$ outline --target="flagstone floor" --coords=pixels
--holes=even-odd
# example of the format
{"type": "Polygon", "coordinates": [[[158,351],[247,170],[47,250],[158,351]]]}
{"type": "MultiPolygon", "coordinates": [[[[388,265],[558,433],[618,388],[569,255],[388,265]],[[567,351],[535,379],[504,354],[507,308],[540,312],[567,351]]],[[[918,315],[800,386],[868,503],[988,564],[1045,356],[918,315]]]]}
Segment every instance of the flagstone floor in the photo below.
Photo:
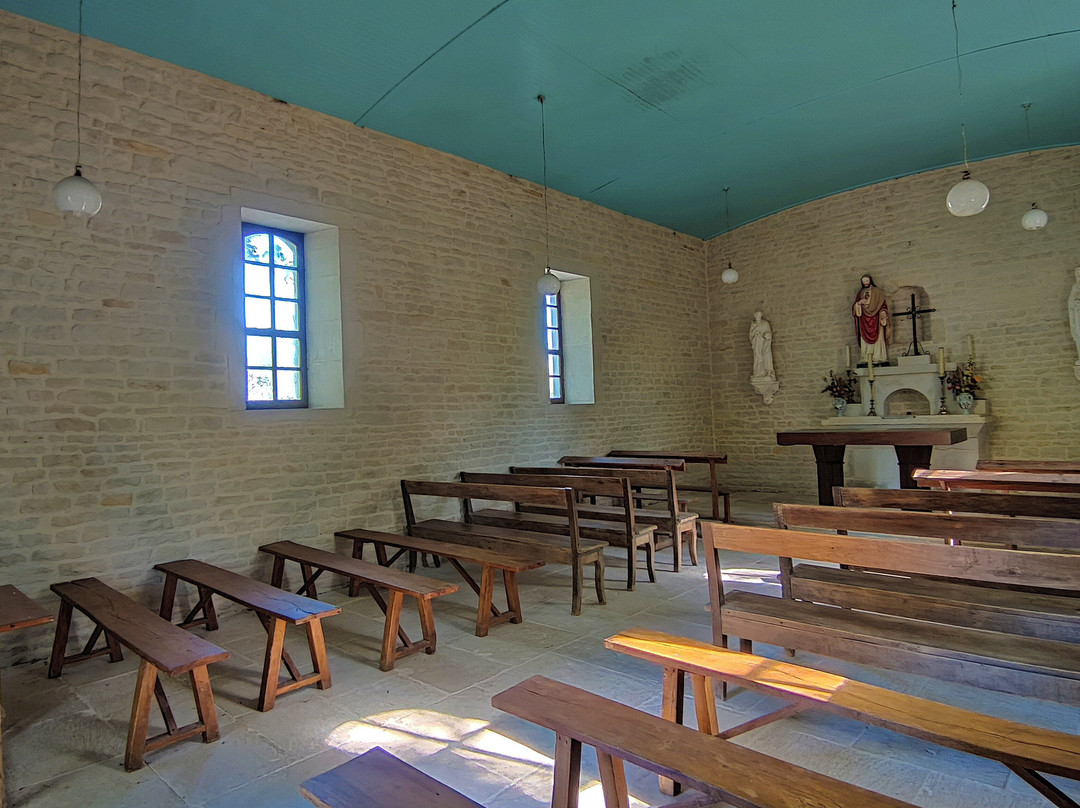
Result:
{"type": "MultiPolygon", "coordinates": [[[[543,674],[656,713],[660,706],[660,671],[654,666],[603,649],[603,638],[636,625],[708,641],[710,633],[704,565],[671,572],[670,551],[664,551],[656,584],[639,583],[634,593],[621,589],[625,569],[614,556],[607,570],[608,604],[600,607],[588,594],[580,617],[569,615],[569,569],[552,565],[521,576],[525,623],[495,627],[486,639],[472,635],[475,597],[467,590],[435,601],[439,652],[405,658],[389,674],[377,670],[381,615],[369,598],[348,599],[341,591],[325,590],[320,597],[343,606],[343,614],[325,622],[333,684],[326,692],[308,688],[283,696],[269,714],[255,711],[264,636],[260,624],[250,613],[226,612],[213,641],[231,651],[229,660],[210,667],[221,723],[221,739],[210,746],[191,739],[150,755],[144,770],[124,773],[122,755],[136,668],[131,653],[121,664],[95,659],[69,668],[59,680],[47,680],[44,661],[3,671],[5,719],[3,741],[11,806],[99,808],[204,806],[304,808],[297,788],[302,781],[378,744],[490,808],[532,808],[550,803],[554,735],[491,708],[491,696],[529,676],[543,674]]],[[[1001,765],[868,726],[820,714],[804,713],[739,737],[741,744],[918,805],[939,808],[1043,808],[1049,804],[1001,765]]],[[[998,694],[899,673],[859,667],[800,652],[797,661],[911,693],[1074,733],[1080,732],[1080,707],[998,694]]],[[[725,560],[728,585],[777,593],[775,558],[730,555],[725,560]]],[[[774,700],[738,689],[719,708],[722,729],[774,709],[774,700]]],[[[767,524],[774,496],[736,495],[734,503],[736,522],[767,524]]],[[[633,805],[664,804],[651,773],[628,767],[633,805]]],[[[593,755],[585,753],[581,806],[602,806],[593,755]]],[[[167,682],[180,724],[195,719],[184,681],[167,682]]],[[[424,573],[456,581],[453,570],[444,566],[424,573]]],[[[1058,779],[1054,782],[1080,799],[1079,784],[1058,779]]],[[[418,632],[415,614],[406,614],[405,629],[418,632]]],[[[757,652],[777,656],[781,650],[761,645],[757,652]]],[[[302,636],[296,637],[298,655],[307,657],[302,636]]]]}

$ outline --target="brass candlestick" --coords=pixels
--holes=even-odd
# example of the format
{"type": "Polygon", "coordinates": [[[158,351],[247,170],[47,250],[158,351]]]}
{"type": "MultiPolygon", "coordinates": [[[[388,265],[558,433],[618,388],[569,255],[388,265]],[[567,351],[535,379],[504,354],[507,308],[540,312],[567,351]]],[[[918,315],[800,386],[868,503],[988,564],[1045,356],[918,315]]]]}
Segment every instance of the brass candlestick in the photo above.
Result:
{"type": "Polygon", "coordinates": [[[946,405],[946,375],[942,373],[939,377],[941,385],[941,390],[940,405],[938,413],[940,415],[945,415],[949,414],[946,405]]]}

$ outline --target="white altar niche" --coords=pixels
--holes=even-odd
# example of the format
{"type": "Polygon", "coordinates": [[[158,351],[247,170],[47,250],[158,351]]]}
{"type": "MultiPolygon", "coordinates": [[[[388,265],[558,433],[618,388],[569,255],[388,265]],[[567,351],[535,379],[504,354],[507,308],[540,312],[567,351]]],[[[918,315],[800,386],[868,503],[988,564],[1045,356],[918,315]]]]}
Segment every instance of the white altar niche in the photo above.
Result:
{"type": "MultiPolygon", "coordinates": [[[[899,357],[897,366],[875,366],[874,398],[877,415],[869,416],[870,388],[867,368],[856,368],[862,404],[848,404],[844,415],[824,419],[821,425],[834,429],[856,428],[871,425],[917,425],[939,427],[965,427],[969,440],[950,446],[934,446],[930,468],[974,469],[977,460],[988,455],[990,419],[986,400],[978,399],[969,414],[964,414],[949,391],[945,395],[946,415],[938,414],[941,406],[941,385],[938,365],[928,353],[916,356],[899,357]]],[[[845,453],[845,482],[851,486],[886,488],[899,488],[899,470],[894,449],[889,446],[849,446],[845,453]]],[[[946,366],[947,372],[955,367],[955,363],[946,366]]]]}

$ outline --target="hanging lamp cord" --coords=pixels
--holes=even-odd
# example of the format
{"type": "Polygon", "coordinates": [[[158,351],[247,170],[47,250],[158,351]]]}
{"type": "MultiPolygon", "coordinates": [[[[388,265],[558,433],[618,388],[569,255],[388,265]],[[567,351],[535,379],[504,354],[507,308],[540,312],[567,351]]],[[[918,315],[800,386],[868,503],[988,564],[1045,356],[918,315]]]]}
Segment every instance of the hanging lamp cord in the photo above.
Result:
{"type": "Polygon", "coordinates": [[[548,201],[548,186],[546,144],[546,125],[544,105],[545,96],[541,94],[536,97],[540,104],[541,112],[542,156],[542,166],[544,193],[543,197],[544,205],[545,235],[545,248],[546,254],[545,273],[549,272],[551,264],[550,253],[550,225],[548,201]]]}
{"type": "Polygon", "coordinates": [[[968,148],[966,132],[966,113],[963,92],[963,81],[959,45],[959,35],[956,10],[957,10],[957,0],[952,0],[951,8],[954,31],[954,48],[958,79],[958,92],[960,105],[963,158],[965,171],[969,171],[968,158],[968,148]]]}
{"type": "Polygon", "coordinates": [[[81,170],[81,110],[82,88],[83,46],[83,0],[79,0],[78,7],[78,39],[77,62],[77,95],[76,118],[77,141],[76,174],[81,170]]]}

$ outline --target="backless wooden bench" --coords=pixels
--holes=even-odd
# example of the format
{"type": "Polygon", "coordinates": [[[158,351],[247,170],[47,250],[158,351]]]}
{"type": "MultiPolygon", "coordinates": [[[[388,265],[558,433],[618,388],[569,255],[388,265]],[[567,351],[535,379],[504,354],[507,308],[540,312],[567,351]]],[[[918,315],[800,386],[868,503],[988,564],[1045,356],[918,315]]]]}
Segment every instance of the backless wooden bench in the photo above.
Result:
{"type": "Polygon", "coordinates": [[[729,739],[808,709],[820,710],[1000,762],[1057,805],[1062,792],[1046,780],[1042,773],[1080,780],[1080,737],[987,715],[852,680],[845,677],[638,627],[605,639],[606,648],[659,664],[663,669],[663,717],[682,724],[686,675],[691,678],[698,730],[729,739]],[[711,682],[713,678],[787,701],[788,705],[721,732],[718,727],[711,682]]]}
{"type": "Polygon", "coordinates": [[[556,732],[552,808],[577,806],[582,744],[596,749],[605,803],[608,808],[628,808],[628,793],[623,761],[638,765],[712,797],[745,808],[807,808],[811,806],[834,806],[838,808],[900,808],[909,804],[809,770],[728,741],[674,723],[626,705],[541,676],[534,676],[492,697],[493,707],[556,732]]]}
{"type": "MultiPolygon", "coordinates": [[[[517,573],[544,566],[543,560],[532,559],[506,552],[450,542],[362,529],[335,532],[335,537],[353,541],[353,558],[362,559],[364,546],[368,543],[374,544],[377,562],[384,566],[392,565],[402,553],[407,552],[414,557],[417,552],[447,559],[478,596],[478,604],[475,634],[479,637],[486,636],[491,626],[506,622],[519,623],[523,620],[517,581],[517,573]],[[507,605],[505,612],[493,605],[495,571],[502,572],[507,605]],[[473,563],[481,565],[481,581],[479,585],[461,563],[473,563]],[[387,556],[386,546],[400,548],[393,556],[387,556]]],[[[350,584],[350,595],[358,594],[359,583],[350,584]]]]}
{"type": "Polygon", "coordinates": [[[267,711],[273,708],[277,696],[314,683],[321,690],[332,686],[321,622],[323,618],[339,614],[341,609],[330,604],[288,593],[270,585],[198,560],[188,559],[154,565],[156,569],[165,574],[160,613],[164,619],[171,621],[178,579],[198,587],[199,600],[179,625],[183,628],[204,625],[208,631],[217,630],[218,624],[212,596],[216,594],[255,611],[268,635],[258,705],[259,711],[267,711]],[[286,624],[305,626],[314,673],[302,675],[284,646],[286,624]],[[293,681],[279,682],[280,667],[283,661],[293,681]]]}
{"type": "Polygon", "coordinates": [[[218,720],[207,665],[228,658],[226,650],[174,626],[148,609],[93,577],[54,585],[50,588],[61,600],[48,673],[49,678],[59,677],[66,664],[106,655],[114,662],[122,659],[122,647],[126,647],[141,658],[128,730],[124,767],[129,772],[143,767],[145,754],[201,733],[206,744],[219,738],[218,720]],[[178,728],[158,674],[174,675],[189,673],[199,721],[178,728]],[[72,613],[76,609],[94,621],[95,627],[82,652],[66,656],[72,613]],[[167,731],[152,738],[147,737],[151,700],[156,697],[167,731]],[[105,647],[93,650],[104,633],[105,647]]]}
{"type": "Polygon", "coordinates": [[[351,581],[365,586],[384,614],[385,619],[379,668],[384,671],[392,670],[396,660],[419,651],[435,654],[437,641],[432,602],[433,597],[457,592],[458,586],[407,572],[391,569],[361,560],[288,541],[282,541],[259,547],[260,551],[274,555],[271,585],[281,588],[283,582],[285,563],[288,559],[301,565],[303,583],[296,592],[317,599],[316,579],[325,571],[345,576],[351,581]],[[403,598],[407,595],[416,599],[423,639],[414,643],[400,626],[403,598]],[[388,601],[378,591],[378,587],[388,589],[388,601]],[[400,636],[402,644],[399,648],[396,641],[400,636]]]}
{"type": "Polygon", "coordinates": [[[326,772],[304,781],[300,786],[300,794],[319,808],[484,808],[477,803],[408,764],[378,746],[326,772]]]}

